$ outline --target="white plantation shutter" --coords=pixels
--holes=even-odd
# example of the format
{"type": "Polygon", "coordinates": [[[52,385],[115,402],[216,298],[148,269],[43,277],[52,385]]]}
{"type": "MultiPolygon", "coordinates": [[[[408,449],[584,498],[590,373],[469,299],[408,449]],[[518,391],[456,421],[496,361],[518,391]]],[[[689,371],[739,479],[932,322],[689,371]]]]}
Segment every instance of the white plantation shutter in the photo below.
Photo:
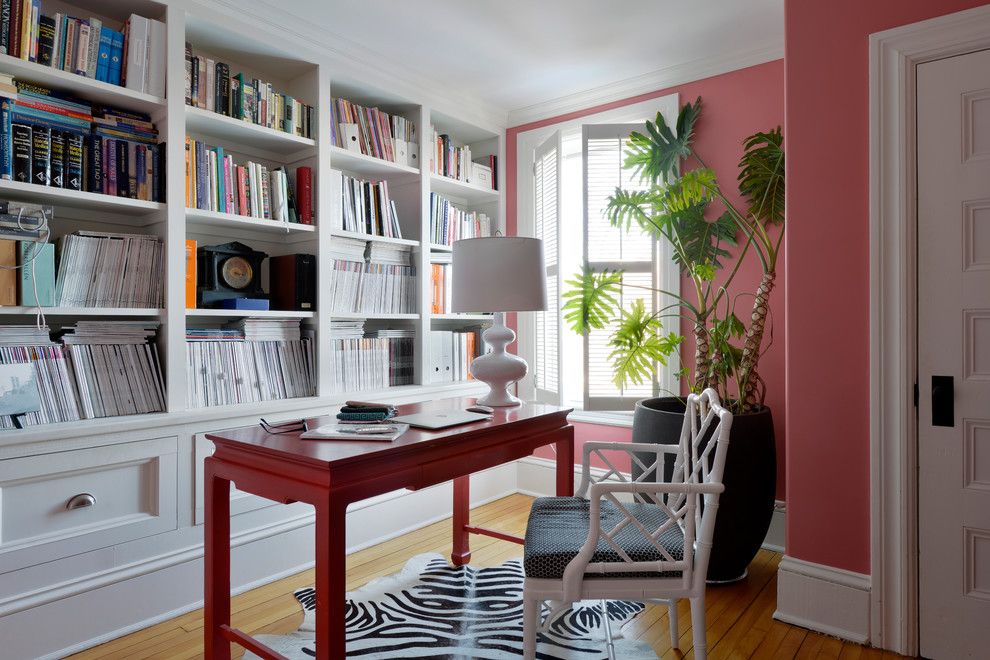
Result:
{"type": "Polygon", "coordinates": [[[559,256],[559,245],[562,168],[562,150],[560,133],[556,132],[535,150],[534,174],[535,184],[535,237],[543,240],[546,267],[545,278],[547,293],[547,311],[535,313],[535,355],[534,374],[536,400],[559,405],[561,400],[560,373],[561,335],[559,305],[560,279],[559,256]]]}
{"type": "MultiPolygon", "coordinates": [[[[618,187],[628,190],[644,189],[649,185],[624,167],[626,140],[632,131],[646,132],[644,124],[603,124],[583,126],[582,137],[584,185],[584,258],[587,265],[595,271],[620,270],[624,272],[620,301],[624,309],[635,299],[642,299],[648,310],[656,309],[656,297],[651,289],[657,288],[660,277],[657,265],[658,245],[636,226],[625,232],[611,226],[605,214],[608,199],[618,187]]],[[[630,410],[635,400],[656,395],[661,387],[658,375],[651,382],[619,388],[614,383],[609,339],[615,328],[614,323],[604,329],[591,331],[585,338],[584,409],[589,410],[630,410]]]]}

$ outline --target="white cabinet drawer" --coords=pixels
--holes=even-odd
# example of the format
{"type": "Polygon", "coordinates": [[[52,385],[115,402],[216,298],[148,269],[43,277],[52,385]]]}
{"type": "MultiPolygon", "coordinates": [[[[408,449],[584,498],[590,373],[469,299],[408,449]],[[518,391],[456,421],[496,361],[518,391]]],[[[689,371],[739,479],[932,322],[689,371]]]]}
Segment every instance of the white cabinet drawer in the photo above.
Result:
{"type": "Polygon", "coordinates": [[[176,502],[177,438],[173,436],[129,443],[0,461],[0,573],[175,529],[177,525],[176,502]]]}

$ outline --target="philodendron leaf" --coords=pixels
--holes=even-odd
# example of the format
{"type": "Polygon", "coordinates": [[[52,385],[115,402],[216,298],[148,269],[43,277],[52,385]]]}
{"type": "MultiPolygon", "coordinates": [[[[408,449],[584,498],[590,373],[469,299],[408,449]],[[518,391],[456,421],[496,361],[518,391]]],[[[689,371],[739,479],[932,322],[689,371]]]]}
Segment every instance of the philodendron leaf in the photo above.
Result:
{"type": "Polygon", "coordinates": [[[602,329],[617,315],[620,307],[619,298],[621,289],[622,273],[617,271],[607,271],[598,272],[586,267],[583,271],[564,283],[569,288],[561,295],[564,302],[562,309],[565,320],[575,333],[582,335],[591,329],[602,329]]]}
{"type": "Polygon", "coordinates": [[[627,309],[622,311],[618,326],[609,341],[612,350],[609,357],[613,364],[613,382],[619,387],[623,387],[630,382],[639,384],[652,381],[657,369],[657,364],[666,365],[670,355],[676,352],[683,338],[674,333],[662,334],[662,324],[653,312],[647,311],[642,300],[637,299],[627,309]]]}
{"type": "Polygon", "coordinates": [[[744,153],[740,161],[739,189],[749,202],[748,213],[765,224],[780,224],[784,222],[785,205],[785,166],[782,130],[778,127],[772,131],[755,133],[744,142],[744,153]]]}
{"type": "Polygon", "coordinates": [[[653,182],[661,180],[665,182],[676,177],[680,160],[690,155],[694,126],[700,114],[702,104],[700,96],[694,104],[688,103],[680,110],[676,124],[676,135],[661,114],[657,113],[655,121],[646,123],[647,135],[635,131],[630,135],[627,145],[625,167],[633,169],[636,174],[653,182]]]}

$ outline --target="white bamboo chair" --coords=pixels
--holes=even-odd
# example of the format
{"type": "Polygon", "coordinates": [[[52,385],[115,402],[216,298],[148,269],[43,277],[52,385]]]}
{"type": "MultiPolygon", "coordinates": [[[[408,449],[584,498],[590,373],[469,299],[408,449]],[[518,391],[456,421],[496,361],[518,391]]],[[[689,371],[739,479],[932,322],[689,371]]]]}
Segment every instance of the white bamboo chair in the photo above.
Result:
{"type": "MultiPolygon", "coordinates": [[[[707,652],[705,617],[705,584],[724,466],[733,415],[723,408],[715,391],[709,388],[702,393],[689,395],[679,445],[658,445],[638,443],[588,443],[584,445],[582,481],[575,496],[537,498],[531,510],[525,539],[524,626],[524,657],[528,660],[535,658],[538,632],[546,630],[557,616],[579,600],[614,599],[668,602],[672,648],[678,648],[677,603],[680,598],[690,598],[695,659],[705,660],[707,652]],[[612,452],[626,452],[643,470],[643,476],[631,483],[607,456],[612,452]],[[596,481],[591,480],[590,457],[599,457],[610,470],[596,481]],[[674,455],[673,476],[669,482],[662,482],[664,458],[674,455]],[[541,628],[541,602],[552,601],[552,610],[541,628]],[[636,454],[651,454],[652,465],[645,465],[636,454]],[[655,472],[658,482],[646,482],[655,472]],[[712,438],[701,448],[705,437],[712,438]]],[[[609,656],[613,657],[608,617],[602,602],[609,656]]]]}

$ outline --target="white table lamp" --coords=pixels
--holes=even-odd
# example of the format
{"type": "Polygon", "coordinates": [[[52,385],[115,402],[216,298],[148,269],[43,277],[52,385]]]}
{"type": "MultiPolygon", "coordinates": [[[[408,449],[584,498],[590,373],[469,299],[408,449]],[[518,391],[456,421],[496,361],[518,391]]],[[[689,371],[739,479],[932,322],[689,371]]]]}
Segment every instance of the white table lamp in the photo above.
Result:
{"type": "Polygon", "coordinates": [[[528,370],[527,364],[522,358],[506,352],[505,348],[515,340],[516,334],[504,324],[504,312],[542,311],[547,309],[544,254],[542,240],[522,237],[492,237],[460,240],[453,243],[453,273],[452,312],[495,312],[493,325],[484,332],[483,339],[492,351],[475,358],[470,367],[473,377],[489,385],[490,392],[478,400],[479,404],[498,407],[519,405],[521,401],[507,390],[511,385],[525,376],[528,370]]]}

